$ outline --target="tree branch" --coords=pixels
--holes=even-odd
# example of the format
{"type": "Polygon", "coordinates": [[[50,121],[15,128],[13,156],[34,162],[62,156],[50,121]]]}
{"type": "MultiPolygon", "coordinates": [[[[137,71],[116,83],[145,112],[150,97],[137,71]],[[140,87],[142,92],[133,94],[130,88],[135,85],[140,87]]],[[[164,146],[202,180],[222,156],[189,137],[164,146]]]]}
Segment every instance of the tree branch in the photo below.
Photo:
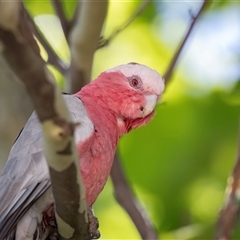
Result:
{"type": "Polygon", "coordinates": [[[200,17],[206,8],[210,1],[208,0],[204,0],[200,9],[196,15],[195,17],[191,15],[192,17],[192,21],[187,32],[179,46],[172,59],[164,75],[163,76],[165,80],[165,84],[166,83],[171,79],[173,72],[174,69],[182,51],[193,29],[197,21],[200,17]]]}
{"type": "MultiPolygon", "coordinates": [[[[126,211],[131,218],[133,222],[137,228],[143,240],[144,239],[158,239],[156,232],[150,220],[145,212],[143,208],[139,207],[139,204],[133,195],[132,191],[129,187],[120,164],[118,156],[116,155],[113,165],[111,173],[111,178],[114,186],[115,194],[116,198],[119,203],[126,211]]],[[[205,8],[208,2],[209,1],[205,0],[202,5],[197,15],[194,17],[192,22],[189,28],[187,33],[175,54],[164,76],[166,84],[171,77],[171,76],[181,52],[195,24],[205,8]]],[[[130,17],[122,27],[117,30],[112,34],[108,40],[105,40],[100,47],[104,46],[110,42],[117,34],[128,26],[145,8],[150,1],[144,1],[137,11],[130,17]]]]}
{"type": "Polygon", "coordinates": [[[100,42],[99,43],[98,48],[101,48],[106,46],[109,45],[112,40],[121,32],[131,24],[145,9],[147,6],[151,1],[152,0],[144,0],[139,6],[136,10],[122,25],[109,36],[109,38],[105,39],[104,38],[100,38],[100,42]]]}
{"type": "Polygon", "coordinates": [[[71,24],[70,23],[67,19],[65,15],[64,8],[63,10],[63,5],[64,3],[62,1],[58,0],[52,0],[52,3],[54,7],[56,13],[59,18],[61,24],[66,40],[68,40],[69,32],[71,28],[71,24]]]}
{"type": "Polygon", "coordinates": [[[102,0],[100,1],[82,1],[78,9],[78,15],[76,23],[70,36],[71,56],[71,63],[70,70],[67,83],[65,90],[71,93],[75,92],[79,90],[86,84],[90,81],[92,65],[93,61],[93,57],[98,45],[99,38],[106,15],[107,11],[108,1],[106,0],[102,0]]]}
{"type": "Polygon", "coordinates": [[[22,21],[23,17],[19,11],[20,2],[0,2],[0,39],[3,46],[1,49],[3,55],[18,77],[25,85],[30,95],[42,126],[44,141],[44,150],[49,168],[55,202],[56,216],[59,232],[61,239],[89,239],[87,212],[84,189],[79,170],[77,152],[73,137],[74,125],[71,121],[70,115],[67,109],[66,105],[54,80],[48,71],[43,60],[33,50],[19,30],[18,23],[22,21]],[[7,18],[12,18],[15,20],[6,24],[7,18]],[[59,185],[60,180],[62,184],[61,188],[59,185]],[[68,213],[65,213],[67,207],[68,213]]]}
{"type": "Polygon", "coordinates": [[[240,209],[239,202],[240,180],[240,121],[239,123],[239,134],[238,149],[237,160],[231,176],[229,177],[228,184],[226,191],[225,203],[224,203],[217,223],[216,240],[230,240],[231,236],[232,230],[236,222],[237,216],[239,213],[240,209]]]}
{"type": "Polygon", "coordinates": [[[115,197],[116,199],[119,203],[126,211],[131,218],[133,222],[138,230],[139,233],[144,240],[149,240],[158,239],[157,233],[152,224],[145,209],[138,203],[124,175],[123,170],[121,166],[118,154],[116,154],[115,157],[111,172],[111,177],[114,188],[115,193],[115,197]]]}
{"type": "Polygon", "coordinates": [[[66,72],[68,68],[67,64],[63,62],[55,52],[44,36],[44,35],[37,27],[35,23],[23,5],[24,13],[29,24],[31,30],[43,47],[47,53],[48,57],[47,63],[48,63],[54,66],[58,71],[64,75],[66,72]]]}

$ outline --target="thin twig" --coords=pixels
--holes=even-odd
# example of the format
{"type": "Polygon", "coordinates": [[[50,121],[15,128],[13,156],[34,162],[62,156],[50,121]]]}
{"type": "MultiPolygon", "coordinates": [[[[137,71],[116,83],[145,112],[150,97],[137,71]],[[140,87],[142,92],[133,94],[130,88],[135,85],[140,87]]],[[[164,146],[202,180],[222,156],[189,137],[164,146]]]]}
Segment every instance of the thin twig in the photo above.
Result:
{"type": "Polygon", "coordinates": [[[69,36],[70,32],[71,31],[73,26],[75,26],[77,20],[80,16],[81,10],[80,12],[81,4],[83,2],[79,1],[78,2],[72,17],[69,21],[69,32],[67,41],[69,40],[69,36]]]}
{"type": "Polygon", "coordinates": [[[116,30],[106,39],[105,40],[102,36],[100,39],[99,45],[98,48],[101,48],[106,46],[121,32],[131,24],[143,11],[151,1],[152,0],[144,0],[132,15],[116,30]]]}
{"type": "Polygon", "coordinates": [[[228,185],[226,189],[226,199],[221,211],[220,214],[217,225],[216,237],[214,238],[217,240],[230,240],[232,231],[236,222],[237,216],[239,212],[240,206],[239,208],[239,203],[240,181],[240,123],[239,126],[239,132],[238,151],[237,160],[231,176],[228,181],[228,185]]]}
{"type": "Polygon", "coordinates": [[[54,7],[56,13],[59,18],[64,34],[66,39],[68,39],[70,28],[70,23],[67,19],[65,14],[63,6],[64,2],[59,0],[52,0],[52,3],[54,7]]]}
{"type": "Polygon", "coordinates": [[[194,18],[191,13],[192,19],[192,21],[188,30],[186,34],[178,48],[173,57],[168,67],[168,68],[163,76],[165,80],[165,84],[166,83],[170,80],[177,62],[183,49],[197,21],[200,17],[204,11],[206,7],[209,3],[209,0],[204,0],[200,9],[194,18]]]}
{"type": "Polygon", "coordinates": [[[47,63],[51,64],[52,65],[64,75],[66,72],[68,68],[67,64],[62,61],[55,52],[48,42],[44,36],[37,27],[33,20],[26,9],[24,7],[24,12],[28,21],[30,24],[30,26],[31,30],[36,37],[39,41],[47,53],[48,54],[48,58],[47,63]]]}
{"type": "MultiPolygon", "coordinates": [[[[150,220],[147,215],[139,205],[136,200],[126,180],[117,155],[116,156],[113,165],[111,173],[111,178],[114,186],[115,194],[116,198],[120,205],[124,208],[131,218],[133,222],[137,228],[143,240],[144,239],[157,239],[158,237],[154,228],[150,220]]],[[[175,67],[176,63],[185,44],[195,24],[209,1],[205,0],[198,13],[193,19],[191,24],[187,33],[175,54],[164,77],[167,83],[170,78],[175,67]]],[[[111,35],[109,39],[102,43],[104,47],[104,44],[108,44],[116,35],[124,29],[139,15],[149,2],[150,1],[145,1],[139,8],[133,16],[119,29],[111,35]]],[[[102,47],[102,45],[99,46],[102,47]]]]}
{"type": "Polygon", "coordinates": [[[135,197],[132,190],[129,186],[120,163],[120,160],[117,153],[115,157],[111,172],[111,177],[115,192],[115,197],[116,199],[119,203],[126,211],[131,218],[133,222],[138,230],[139,233],[144,240],[149,240],[158,239],[158,237],[155,229],[154,228],[148,215],[144,208],[142,207],[135,197]]]}

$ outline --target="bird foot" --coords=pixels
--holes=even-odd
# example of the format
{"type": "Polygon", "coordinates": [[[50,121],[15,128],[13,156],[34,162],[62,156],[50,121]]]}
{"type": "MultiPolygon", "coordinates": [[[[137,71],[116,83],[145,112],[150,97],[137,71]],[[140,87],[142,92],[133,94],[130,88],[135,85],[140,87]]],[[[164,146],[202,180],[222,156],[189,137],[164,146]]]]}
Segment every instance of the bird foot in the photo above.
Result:
{"type": "Polygon", "coordinates": [[[89,206],[88,208],[88,215],[89,227],[89,231],[91,239],[99,239],[100,237],[100,231],[98,230],[99,226],[99,222],[97,218],[93,215],[93,212],[91,208],[89,206]]]}
{"type": "MultiPolygon", "coordinates": [[[[41,229],[42,234],[41,240],[57,240],[59,239],[59,235],[57,229],[57,225],[55,217],[54,205],[52,204],[50,208],[44,213],[43,218],[41,229]]],[[[87,212],[88,216],[89,228],[90,239],[99,239],[100,237],[100,231],[98,230],[99,226],[99,222],[97,218],[95,217],[91,208],[89,206],[87,212]]]]}

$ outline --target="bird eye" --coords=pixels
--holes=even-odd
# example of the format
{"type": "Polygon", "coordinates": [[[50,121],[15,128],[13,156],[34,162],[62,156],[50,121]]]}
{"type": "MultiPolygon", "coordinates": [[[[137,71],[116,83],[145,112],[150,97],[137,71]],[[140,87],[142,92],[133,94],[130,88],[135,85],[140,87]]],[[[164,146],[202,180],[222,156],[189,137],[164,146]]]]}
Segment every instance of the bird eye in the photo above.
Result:
{"type": "Polygon", "coordinates": [[[140,88],[142,83],[141,79],[137,76],[133,76],[129,78],[129,82],[132,87],[135,88],[140,88]]]}
{"type": "Polygon", "coordinates": [[[138,80],[136,79],[132,79],[132,84],[135,88],[138,84],[138,80]]]}

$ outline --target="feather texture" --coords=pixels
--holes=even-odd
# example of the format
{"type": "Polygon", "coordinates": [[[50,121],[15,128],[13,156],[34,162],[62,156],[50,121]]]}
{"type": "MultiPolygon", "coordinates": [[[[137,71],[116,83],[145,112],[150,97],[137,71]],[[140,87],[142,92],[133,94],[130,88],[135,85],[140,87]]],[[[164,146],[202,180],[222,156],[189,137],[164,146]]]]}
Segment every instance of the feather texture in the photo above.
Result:
{"type": "MultiPolygon", "coordinates": [[[[32,203],[36,201],[48,188],[51,185],[47,165],[43,155],[43,146],[41,128],[35,112],[34,112],[29,119],[11,150],[7,163],[0,177],[0,235],[0,239],[4,239],[11,231],[15,231],[16,224],[19,220],[30,207],[32,203]]],[[[85,108],[80,99],[72,95],[64,95],[65,99],[74,122],[82,122],[76,130],[76,141],[80,142],[84,140],[84,138],[89,138],[94,131],[94,127],[91,121],[87,116],[85,108]]]]}
{"type": "MultiPolygon", "coordinates": [[[[132,129],[147,124],[152,118],[154,114],[154,108],[164,89],[164,82],[159,74],[154,70],[146,66],[134,63],[135,64],[127,64],[118,66],[103,73],[94,81],[87,85],[80,91],[74,95],[65,95],[64,97],[74,122],[80,123],[75,132],[75,138],[79,155],[80,169],[86,191],[86,201],[88,206],[92,206],[105,184],[109,175],[120,136],[128,132],[132,129]]],[[[0,239],[8,239],[6,240],[32,239],[37,227],[37,223],[41,222],[43,212],[45,213],[53,202],[50,179],[48,171],[48,167],[43,154],[43,143],[40,123],[37,118],[36,113],[33,113],[12,148],[6,165],[0,177],[0,239]]]]}

